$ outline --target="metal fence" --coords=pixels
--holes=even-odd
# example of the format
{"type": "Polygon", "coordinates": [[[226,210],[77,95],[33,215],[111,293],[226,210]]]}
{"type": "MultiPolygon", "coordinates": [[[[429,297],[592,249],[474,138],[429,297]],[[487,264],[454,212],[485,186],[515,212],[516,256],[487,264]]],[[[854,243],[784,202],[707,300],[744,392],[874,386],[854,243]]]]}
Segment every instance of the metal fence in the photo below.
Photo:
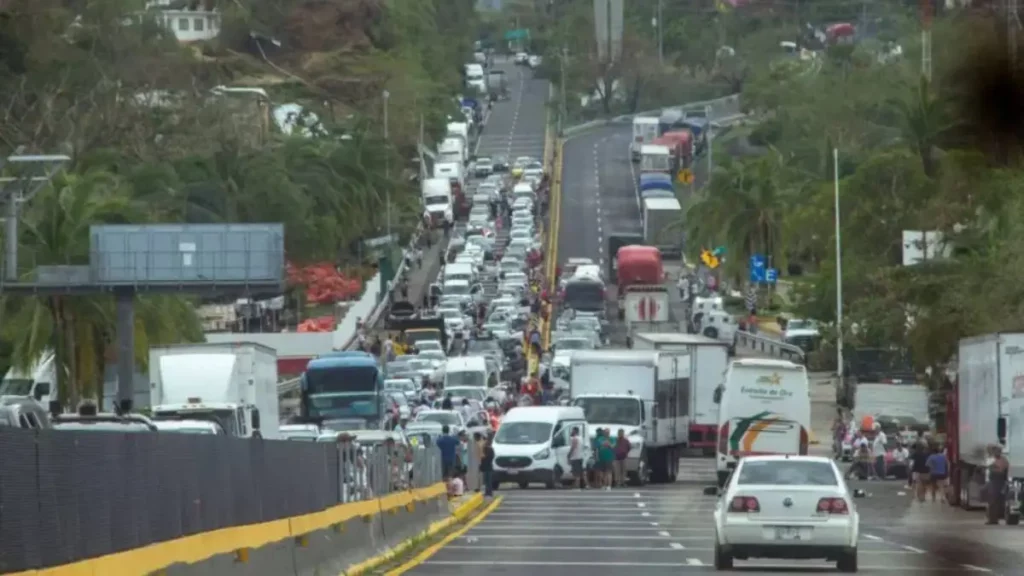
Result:
{"type": "Polygon", "coordinates": [[[370,446],[357,447],[326,443],[242,439],[204,435],[36,430],[0,427],[0,574],[59,565],[227,527],[264,522],[320,511],[343,502],[382,496],[390,492],[431,485],[441,480],[440,458],[437,449],[395,450],[370,446]]]}

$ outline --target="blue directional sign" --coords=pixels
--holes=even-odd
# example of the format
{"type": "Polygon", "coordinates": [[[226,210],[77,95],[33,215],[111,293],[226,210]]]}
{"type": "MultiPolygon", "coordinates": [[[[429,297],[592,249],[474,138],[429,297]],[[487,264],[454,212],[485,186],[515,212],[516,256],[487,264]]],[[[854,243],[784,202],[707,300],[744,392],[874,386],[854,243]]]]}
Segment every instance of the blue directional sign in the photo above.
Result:
{"type": "Polygon", "coordinates": [[[759,254],[753,254],[749,260],[749,282],[757,284],[764,283],[766,280],[766,260],[764,256],[759,254]]]}
{"type": "Polygon", "coordinates": [[[778,270],[774,268],[767,268],[765,275],[765,281],[770,284],[774,284],[777,282],[778,274],[778,270]]]}

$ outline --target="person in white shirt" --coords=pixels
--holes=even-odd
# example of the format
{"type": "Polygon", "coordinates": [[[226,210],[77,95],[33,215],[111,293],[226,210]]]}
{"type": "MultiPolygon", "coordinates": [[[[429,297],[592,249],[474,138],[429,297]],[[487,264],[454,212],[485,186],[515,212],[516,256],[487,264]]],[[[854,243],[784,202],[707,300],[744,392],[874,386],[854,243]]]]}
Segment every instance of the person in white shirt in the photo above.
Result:
{"type": "Polygon", "coordinates": [[[887,475],[885,460],[887,438],[884,432],[880,428],[880,426],[877,422],[874,427],[875,436],[872,442],[872,453],[874,461],[874,467],[877,476],[884,479],[887,475]]]}

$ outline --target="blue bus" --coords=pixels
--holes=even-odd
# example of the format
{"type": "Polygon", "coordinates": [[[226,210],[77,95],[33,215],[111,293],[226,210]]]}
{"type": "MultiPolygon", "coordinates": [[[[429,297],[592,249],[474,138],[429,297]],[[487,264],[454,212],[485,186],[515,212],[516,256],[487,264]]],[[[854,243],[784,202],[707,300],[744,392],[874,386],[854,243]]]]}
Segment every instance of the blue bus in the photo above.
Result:
{"type": "Polygon", "coordinates": [[[364,352],[347,351],[327,354],[309,361],[301,380],[301,396],[300,415],[303,421],[321,423],[334,420],[350,420],[363,422],[369,427],[375,428],[380,424],[382,416],[384,373],[373,356],[364,352]]]}

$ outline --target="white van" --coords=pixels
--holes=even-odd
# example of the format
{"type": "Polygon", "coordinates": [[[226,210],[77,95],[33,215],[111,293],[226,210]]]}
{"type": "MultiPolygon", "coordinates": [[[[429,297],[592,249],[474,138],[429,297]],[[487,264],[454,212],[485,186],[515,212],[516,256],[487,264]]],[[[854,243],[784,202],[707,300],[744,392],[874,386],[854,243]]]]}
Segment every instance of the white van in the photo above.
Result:
{"type": "Polygon", "coordinates": [[[444,387],[473,387],[488,388],[498,385],[498,376],[494,371],[490,370],[484,356],[462,356],[448,359],[445,365],[444,387]]]}
{"type": "Polygon", "coordinates": [[[532,483],[543,483],[548,490],[554,488],[557,483],[571,481],[572,477],[569,460],[570,436],[573,429],[578,429],[585,463],[590,460],[589,434],[583,409],[579,407],[530,406],[513,408],[503,418],[493,441],[495,455],[493,479],[495,487],[505,482],[515,482],[523,489],[532,483]]]}
{"type": "Polygon", "coordinates": [[[600,266],[595,264],[586,264],[584,265],[580,265],[575,268],[572,274],[571,278],[591,278],[595,280],[603,280],[603,274],[600,266]]]}
{"type": "Polygon", "coordinates": [[[446,220],[450,222],[454,222],[451,182],[445,178],[431,178],[423,181],[421,189],[422,197],[425,208],[438,223],[442,220],[446,220]]]}
{"type": "Polygon", "coordinates": [[[808,377],[804,367],[787,361],[771,359],[747,358],[733,360],[729,365],[719,404],[716,468],[719,487],[724,486],[738,459],[745,455],[790,454],[807,455],[811,422],[811,409],[808,377]]]}
{"type": "Polygon", "coordinates": [[[473,264],[463,263],[452,263],[445,266],[443,275],[443,279],[446,283],[451,280],[464,280],[472,284],[476,282],[476,272],[473,264]]]}

